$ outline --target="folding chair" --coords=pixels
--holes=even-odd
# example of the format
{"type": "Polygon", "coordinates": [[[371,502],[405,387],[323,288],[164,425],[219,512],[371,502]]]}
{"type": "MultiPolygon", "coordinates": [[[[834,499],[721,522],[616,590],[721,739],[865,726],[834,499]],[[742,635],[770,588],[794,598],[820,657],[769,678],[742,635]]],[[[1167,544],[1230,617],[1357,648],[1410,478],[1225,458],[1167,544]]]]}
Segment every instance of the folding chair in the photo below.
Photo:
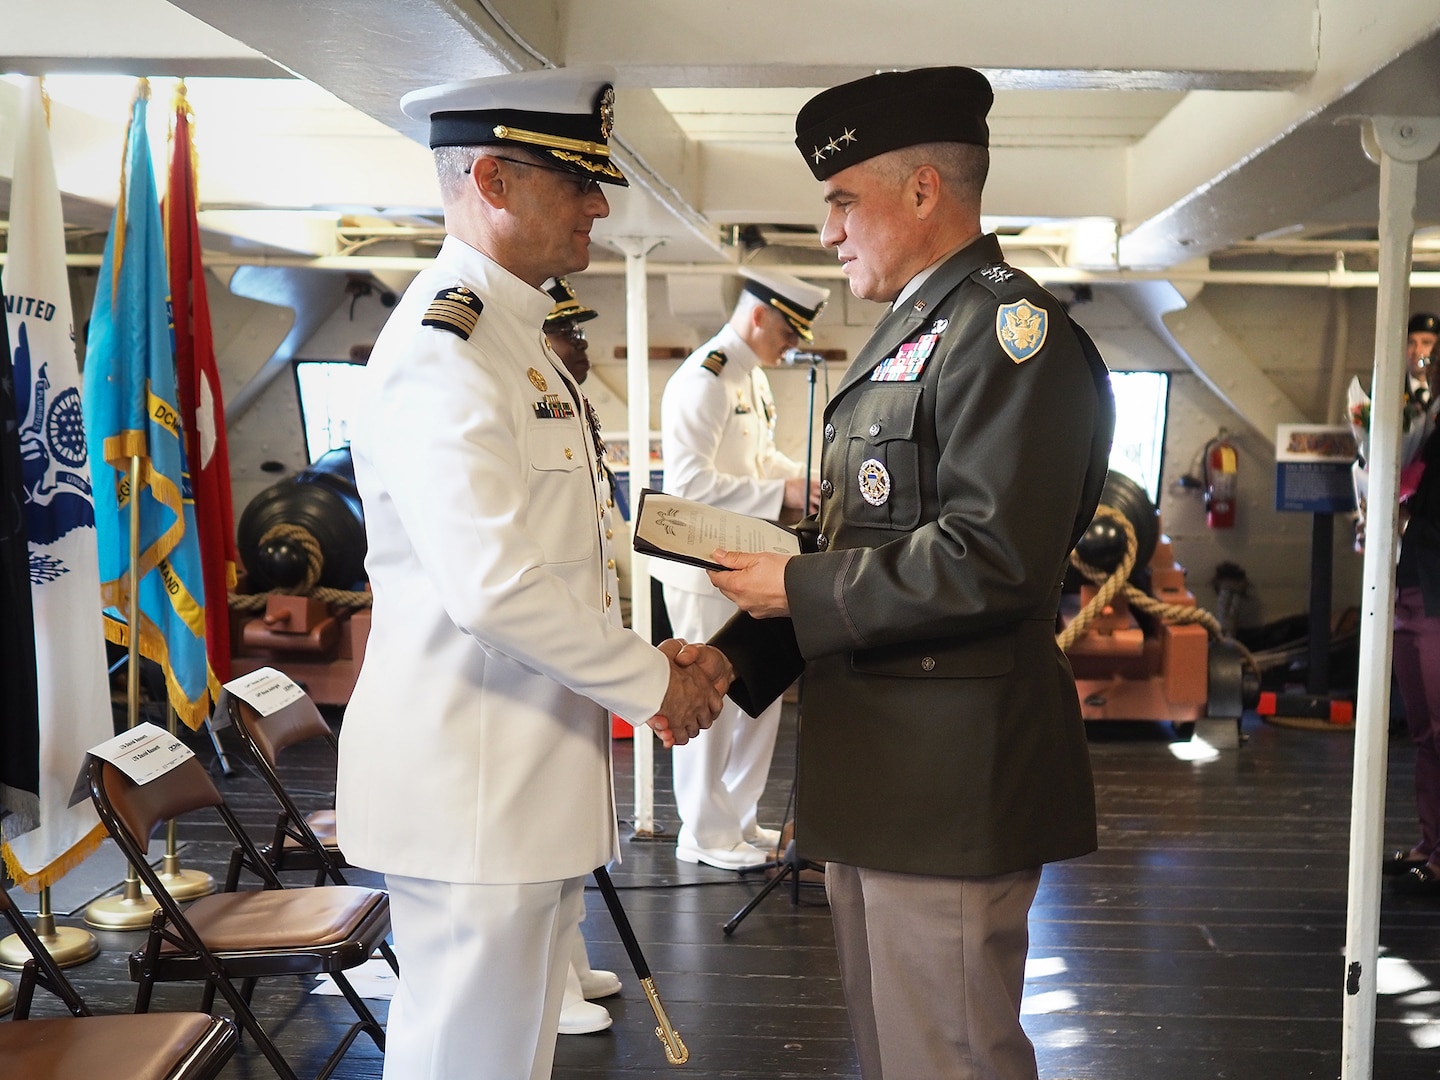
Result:
{"type": "Polygon", "coordinates": [[[144,947],[129,956],[129,977],[138,983],[136,1013],[146,1013],[156,982],[204,980],[203,1010],[210,1007],[217,988],[231,1006],[241,1027],[251,1035],[281,1078],[299,1080],[263,1027],[249,1004],[257,978],[329,973],[357,1016],[317,1075],[317,1080],[330,1076],[362,1030],[384,1051],[384,1031],[342,972],[365,962],[389,930],[388,898],[383,891],[346,885],[287,890],[260,855],[197,758],[193,758],[140,786],[109,763],[92,758],[88,774],[91,795],[102,822],[159,904],[144,947]],[[184,909],[169,894],[144,855],[150,837],[160,823],[202,807],[213,807],[264,881],[263,891],[217,893],[198,899],[184,909]]]}
{"type": "MultiPolygon", "coordinates": [[[[228,710],[233,729],[281,807],[271,842],[257,849],[274,871],[313,870],[317,887],[328,877],[336,884],[347,884],[341,869],[348,866],[336,842],[334,809],[317,810],[307,815],[302,812],[278,775],[279,756],[290,747],[316,739],[324,740],[333,758],[338,751],[338,740],[308,694],[266,717],[252,706],[231,695],[228,710]]],[[[243,851],[237,846],[231,857],[224,890],[236,889],[243,860],[243,851]]]]}
{"type": "MultiPolygon", "coordinates": [[[[278,774],[278,759],[285,750],[317,738],[329,747],[332,765],[338,752],[338,740],[308,694],[264,717],[254,707],[231,694],[228,709],[232,727],[281,807],[271,843],[256,850],[276,873],[291,870],[315,870],[315,886],[323,884],[327,877],[336,884],[348,884],[341,870],[350,865],[337,845],[334,809],[320,809],[304,815],[278,774]]],[[[240,872],[246,861],[244,850],[237,845],[232,854],[225,884],[226,892],[237,889],[240,872]]],[[[382,942],[378,949],[391,968],[398,972],[398,962],[388,943],[382,942]]]]}
{"type": "Polygon", "coordinates": [[[199,1013],[164,1013],[94,1017],[22,915],[15,909],[4,889],[0,889],[0,910],[33,956],[23,967],[13,1020],[0,1024],[0,1058],[7,1076],[55,1080],[91,1080],[103,1076],[125,1077],[129,1080],[211,1080],[218,1075],[238,1044],[238,1031],[232,1020],[199,1013]],[[55,994],[72,1014],[72,1018],[28,1019],[34,991],[37,984],[55,994]]]}

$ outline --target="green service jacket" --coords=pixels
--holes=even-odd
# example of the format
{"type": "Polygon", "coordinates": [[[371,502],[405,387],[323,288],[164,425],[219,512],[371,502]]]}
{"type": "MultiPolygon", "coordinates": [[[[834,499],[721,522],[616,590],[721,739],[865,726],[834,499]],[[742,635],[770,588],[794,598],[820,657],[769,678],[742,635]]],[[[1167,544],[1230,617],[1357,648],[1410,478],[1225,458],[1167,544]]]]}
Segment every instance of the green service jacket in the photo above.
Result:
{"type": "Polygon", "coordinates": [[[738,670],[731,697],[753,715],[803,672],[796,836],[803,857],[902,872],[950,876],[997,875],[1087,853],[1096,847],[1094,791],[1083,724],[1071,669],[1055,641],[1056,609],[1069,550],[1091,521],[1105,478],[1115,415],[1107,372],[1089,339],[1036,281],[1006,265],[996,238],[986,235],[950,258],[876,328],[825,409],[821,511],[807,522],[811,552],[789,560],[785,580],[792,618],[759,621],[739,614],[713,639],[738,670]]]}

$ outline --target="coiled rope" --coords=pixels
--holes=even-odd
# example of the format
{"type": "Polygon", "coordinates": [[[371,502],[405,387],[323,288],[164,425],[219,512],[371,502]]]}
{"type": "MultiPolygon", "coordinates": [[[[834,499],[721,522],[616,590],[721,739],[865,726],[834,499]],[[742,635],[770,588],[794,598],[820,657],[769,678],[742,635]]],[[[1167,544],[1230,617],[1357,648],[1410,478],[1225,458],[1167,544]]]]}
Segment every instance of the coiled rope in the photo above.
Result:
{"type": "Polygon", "coordinates": [[[317,585],[323,571],[324,559],[320,544],[304,526],[283,523],[273,526],[262,535],[259,543],[260,547],[277,540],[289,540],[303,548],[307,556],[307,566],[304,578],[293,589],[278,588],[265,592],[245,594],[230,593],[228,598],[231,609],[243,611],[259,611],[265,609],[269,595],[307,595],[323,602],[351,608],[371,607],[373,596],[368,592],[336,589],[317,585]]]}
{"type": "Polygon", "coordinates": [[[1211,638],[1225,642],[1236,647],[1253,667],[1258,668],[1248,650],[1225,634],[1219,620],[1204,608],[1161,602],[1128,582],[1138,554],[1138,543],[1134,527],[1122,511],[1102,503],[1096,510],[1096,518],[1104,517],[1118,523],[1126,536],[1126,551],[1118,567],[1109,573],[1084,561],[1076,551],[1071,552],[1070,563],[1099,588],[1095,595],[1056,637],[1063,651],[1068,648],[1103,611],[1122,590],[1131,606],[1172,623],[1197,623],[1205,627],[1211,638]]]}

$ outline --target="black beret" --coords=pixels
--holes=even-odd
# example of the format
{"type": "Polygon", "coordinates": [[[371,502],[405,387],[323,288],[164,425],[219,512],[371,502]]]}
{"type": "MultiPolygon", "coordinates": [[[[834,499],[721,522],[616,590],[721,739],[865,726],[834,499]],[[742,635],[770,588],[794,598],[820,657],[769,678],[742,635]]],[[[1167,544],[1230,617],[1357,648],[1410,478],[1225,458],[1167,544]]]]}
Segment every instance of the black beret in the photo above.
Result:
{"type": "Polygon", "coordinates": [[[1407,329],[1407,335],[1420,332],[1440,334],[1440,318],[1433,314],[1423,312],[1414,314],[1410,318],[1407,329]]]}
{"type": "Polygon", "coordinates": [[[954,142],[988,146],[987,114],[993,102],[993,91],[984,74],[966,67],[938,67],[876,74],[823,91],[804,105],[796,117],[796,144],[816,178],[821,181],[852,165],[890,151],[930,142],[954,142]]]}

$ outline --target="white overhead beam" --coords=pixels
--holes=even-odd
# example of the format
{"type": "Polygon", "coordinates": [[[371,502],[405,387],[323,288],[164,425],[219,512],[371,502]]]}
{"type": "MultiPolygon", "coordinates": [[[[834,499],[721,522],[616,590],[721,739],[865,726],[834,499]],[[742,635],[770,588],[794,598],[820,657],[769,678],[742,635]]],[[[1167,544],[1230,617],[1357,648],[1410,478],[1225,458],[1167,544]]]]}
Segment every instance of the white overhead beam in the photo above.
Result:
{"type": "Polygon", "coordinates": [[[1305,423],[1309,418],[1280,390],[1204,307],[1192,299],[1198,290],[1187,290],[1188,299],[1171,283],[1157,281],[1124,291],[1123,299],[1162,341],[1168,344],[1224,403],[1266,442],[1272,441],[1279,423],[1305,423]]]}
{"type": "Polygon", "coordinates": [[[142,75],[208,75],[238,77],[289,77],[287,73],[260,52],[232,39],[165,0],[126,0],[118,17],[116,0],[48,0],[43,4],[11,0],[0,0],[0,23],[3,27],[3,71],[16,74],[107,73],[142,75]]]}
{"type": "MultiPolygon", "coordinates": [[[[636,86],[826,86],[881,69],[964,63],[992,71],[998,86],[1050,87],[1119,86],[1180,89],[1202,86],[1279,88],[1296,85],[1313,73],[1316,60],[1316,0],[1219,0],[1187,5],[1136,4],[1131,0],[1032,0],[1020,18],[1013,7],[982,0],[927,6],[918,21],[872,0],[730,0],[725,4],[675,3],[670,0],[560,0],[567,62],[615,63],[636,86]]],[[[522,8],[530,0],[505,0],[506,10],[522,8]]]]}
{"type": "Polygon", "coordinates": [[[1131,266],[1163,266],[1212,253],[1232,241],[1297,222],[1308,205],[1320,206],[1374,183],[1374,169],[1360,157],[1353,132],[1335,131],[1335,124],[1346,117],[1376,111],[1363,107],[1369,95],[1399,92],[1414,112],[1440,111],[1440,94],[1434,86],[1435,34],[1440,28],[1440,10],[1432,0],[1393,0],[1382,7],[1345,0],[1318,0],[1321,51],[1313,78],[1286,94],[1201,92],[1188,95],[1131,149],[1125,234],[1121,242],[1122,261],[1131,266]]]}

